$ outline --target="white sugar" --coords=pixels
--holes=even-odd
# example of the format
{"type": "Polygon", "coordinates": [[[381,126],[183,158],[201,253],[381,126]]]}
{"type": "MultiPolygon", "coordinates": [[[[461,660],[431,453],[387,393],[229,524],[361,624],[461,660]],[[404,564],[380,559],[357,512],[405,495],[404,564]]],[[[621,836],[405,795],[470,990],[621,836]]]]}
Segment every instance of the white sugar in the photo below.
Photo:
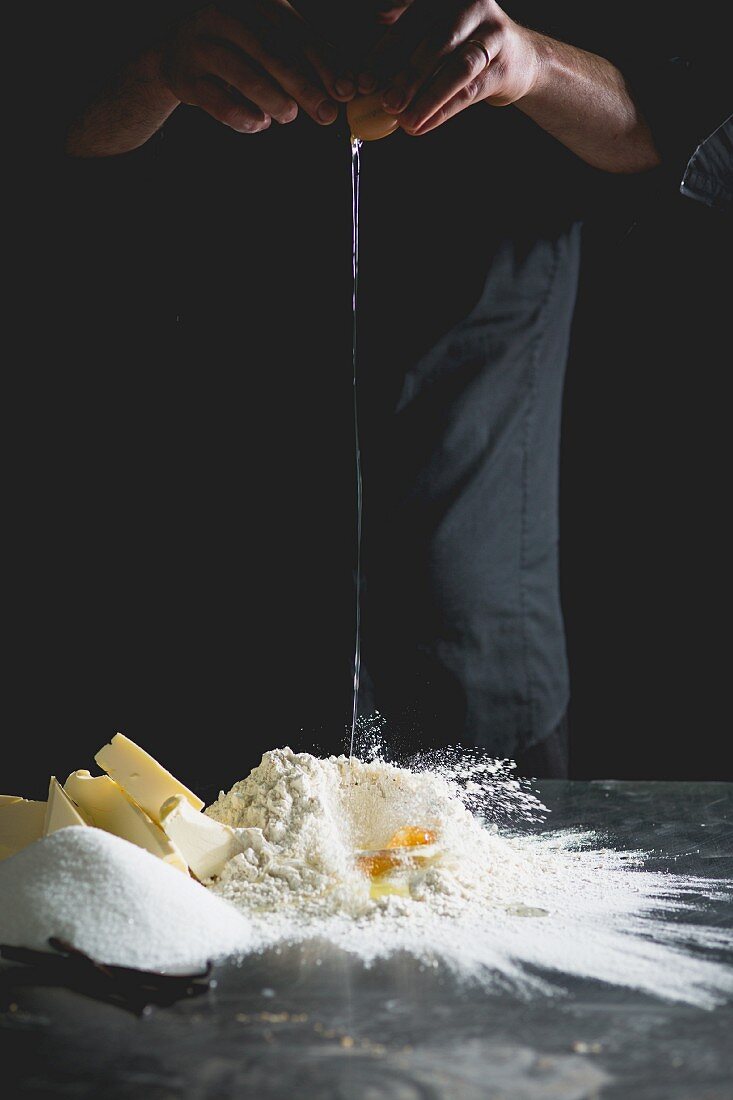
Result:
{"type": "Polygon", "coordinates": [[[563,992],[569,978],[592,979],[709,1009],[733,995],[733,969],[721,961],[733,947],[731,928],[705,924],[704,911],[711,898],[730,900],[733,882],[650,871],[644,853],[609,850],[596,835],[527,827],[541,816],[542,805],[506,766],[475,754],[442,753],[400,768],[380,760],[322,759],[284,749],[266,753],[260,765],[205,812],[238,830],[243,849],[206,888],[137,847],[93,828],[69,828],[53,834],[0,864],[0,943],[46,950],[49,937],[62,938],[98,961],[143,969],[178,971],[229,955],[244,955],[285,944],[302,944],[305,961],[329,942],[367,964],[406,951],[428,966],[445,964],[463,979],[535,997],[563,992]],[[383,849],[405,825],[435,832],[436,841],[417,858],[389,872],[400,893],[373,897],[370,881],[357,864],[357,851],[383,849]]]}
{"type": "Polygon", "coordinates": [[[76,827],[57,831],[0,864],[0,943],[49,951],[48,939],[55,936],[100,962],[146,970],[173,971],[196,969],[212,959],[246,949],[248,938],[247,922],[233,909],[193,880],[137,846],[97,829],[76,827]]]}

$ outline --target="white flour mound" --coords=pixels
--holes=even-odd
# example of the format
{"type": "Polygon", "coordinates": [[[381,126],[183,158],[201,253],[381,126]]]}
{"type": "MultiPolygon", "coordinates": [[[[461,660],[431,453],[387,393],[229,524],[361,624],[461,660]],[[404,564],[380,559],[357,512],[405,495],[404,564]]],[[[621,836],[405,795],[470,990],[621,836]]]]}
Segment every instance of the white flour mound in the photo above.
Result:
{"type": "Polygon", "coordinates": [[[246,923],[239,914],[187,876],[133,844],[93,827],[73,827],[59,830],[0,863],[0,943],[50,952],[49,937],[61,939],[99,962],[145,970],[177,972],[197,970],[209,960],[245,950],[250,937],[246,923]]]}
{"type": "Polygon", "coordinates": [[[94,828],[64,828],[0,863],[0,943],[47,951],[50,936],[63,940],[101,963],[174,973],[200,968],[204,961],[312,941],[317,952],[328,942],[367,963],[406,951],[425,965],[445,964],[463,979],[509,988],[524,996],[563,992],[563,976],[595,979],[709,1009],[733,995],[733,970],[720,961],[733,947],[731,929],[704,925],[702,915],[707,899],[732,896],[733,882],[646,871],[643,853],[607,850],[590,834],[528,831],[526,822],[540,818],[543,808],[524,783],[512,778],[507,765],[470,754],[441,754],[402,768],[380,760],[322,759],[285,749],[266,752],[260,765],[205,812],[238,830],[244,848],[206,888],[136,846],[94,828]],[[374,896],[371,879],[357,866],[356,852],[381,850],[406,825],[433,832],[433,841],[377,885],[399,892],[374,896]]]}
{"type": "Polygon", "coordinates": [[[729,895],[733,884],[643,870],[643,853],[624,853],[591,847],[594,837],[577,833],[503,834],[466,808],[480,803],[485,817],[491,807],[492,776],[498,802],[516,799],[525,818],[537,818],[541,804],[497,767],[449,760],[443,769],[414,772],[377,760],[366,762],[343,757],[323,759],[285,749],[266,752],[260,765],[204,812],[239,830],[247,849],[232,859],[210,889],[240,909],[259,948],[314,939],[329,941],[368,963],[405,950],[431,966],[442,962],[467,979],[512,986],[521,994],[558,992],[563,986],[552,974],[592,978],[709,1008],[733,995],[733,972],[711,954],[733,946],[733,933],[684,920],[685,913],[700,910],[706,897],[729,895]],[[370,897],[370,880],[356,867],[354,851],[384,848],[392,835],[407,824],[433,830],[439,836],[425,865],[412,867],[399,878],[405,896],[370,897]]]}

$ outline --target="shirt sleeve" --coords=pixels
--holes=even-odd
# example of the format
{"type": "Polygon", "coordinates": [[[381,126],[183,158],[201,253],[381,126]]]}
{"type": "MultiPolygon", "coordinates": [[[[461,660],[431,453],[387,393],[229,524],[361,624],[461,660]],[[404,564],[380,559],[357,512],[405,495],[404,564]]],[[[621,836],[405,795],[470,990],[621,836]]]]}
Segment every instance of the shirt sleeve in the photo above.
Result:
{"type": "MultiPolygon", "coordinates": [[[[722,76],[727,70],[712,41],[699,44],[694,56],[654,56],[643,58],[619,59],[618,66],[626,77],[637,102],[650,127],[662,159],[662,176],[674,190],[679,188],[691,162],[713,132],[721,128],[731,108],[731,91],[722,86],[722,76]]],[[[718,160],[726,156],[725,134],[721,134],[718,160]]],[[[715,35],[712,26],[709,34],[715,35]]]]}
{"type": "Polygon", "coordinates": [[[729,211],[733,208],[733,114],[698,146],[687,165],[680,187],[681,194],[710,206],[729,211]]]}

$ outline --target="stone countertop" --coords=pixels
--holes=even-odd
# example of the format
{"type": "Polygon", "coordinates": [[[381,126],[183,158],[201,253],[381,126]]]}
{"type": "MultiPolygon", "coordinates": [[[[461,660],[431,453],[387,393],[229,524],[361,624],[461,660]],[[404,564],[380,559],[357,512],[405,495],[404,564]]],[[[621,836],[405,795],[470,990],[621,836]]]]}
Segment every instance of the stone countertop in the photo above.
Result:
{"type": "MultiPolygon", "coordinates": [[[[136,1014],[64,987],[33,968],[0,962],[0,1063],[7,1096],[117,1098],[141,1095],[148,1100],[235,1097],[361,1100],[579,1100],[586,1098],[649,1100],[729,1100],[733,1097],[733,1003],[709,1011],[588,980],[567,979],[567,996],[521,1000],[514,994],[459,986],[450,974],[399,955],[366,970],[360,962],[321,943],[273,951],[214,971],[215,986],[202,996],[136,1014]]],[[[609,846],[653,850],[649,867],[712,877],[733,877],[733,783],[540,782],[540,795],[551,810],[550,827],[590,828],[608,836],[609,846]]],[[[705,923],[732,927],[731,902],[709,901],[704,914],[705,923]]]]}

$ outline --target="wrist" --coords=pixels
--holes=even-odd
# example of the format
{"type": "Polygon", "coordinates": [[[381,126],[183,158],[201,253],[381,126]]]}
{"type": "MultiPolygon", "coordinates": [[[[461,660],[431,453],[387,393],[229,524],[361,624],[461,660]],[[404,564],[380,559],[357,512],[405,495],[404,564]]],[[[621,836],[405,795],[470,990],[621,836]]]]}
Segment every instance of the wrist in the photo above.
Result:
{"type": "Polygon", "coordinates": [[[125,66],[95,100],[91,102],[71,124],[67,133],[65,147],[68,155],[81,158],[92,158],[118,155],[138,149],[163,125],[180,103],[162,77],[159,51],[149,49],[125,66]]]}
{"type": "Polygon", "coordinates": [[[524,88],[521,95],[515,100],[515,105],[519,107],[541,97],[547,85],[548,77],[551,66],[551,40],[539,33],[528,28],[516,26],[519,44],[518,53],[522,60],[522,66],[525,75],[524,88]]]}

